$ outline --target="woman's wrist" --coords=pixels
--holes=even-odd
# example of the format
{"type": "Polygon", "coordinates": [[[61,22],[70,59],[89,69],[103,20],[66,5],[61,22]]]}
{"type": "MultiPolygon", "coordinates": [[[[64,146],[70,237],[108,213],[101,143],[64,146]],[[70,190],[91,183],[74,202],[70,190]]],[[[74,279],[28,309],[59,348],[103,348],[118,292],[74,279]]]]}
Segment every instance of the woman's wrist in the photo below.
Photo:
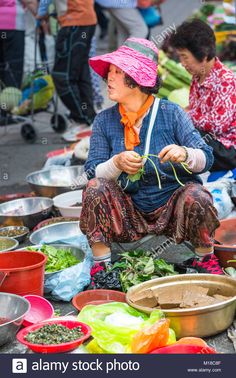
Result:
{"type": "Polygon", "coordinates": [[[112,159],[113,161],[113,163],[117,169],[120,169],[119,164],[119,154],[115,155],[114,155],[112,159]]]}
{"type": "Polygon", "coordinates": [[[189,157],[188,151],[187,147],[183,146],[181,147],[184,149],[185,153],[185,157],[183,161],[181,162],[187,162],[187,161],[189,157]]]}
{"type": "Polygon", "coordinates": [[[189,148],[186,147],[188,153],[188,157],[186,161],[185,162],[188,166],[188,167],[192,172],[196,173],[200,172],[205,168],[206,164],[206,156],[204,152],[200,149],[196,149],[188,147],[189,148]]]}

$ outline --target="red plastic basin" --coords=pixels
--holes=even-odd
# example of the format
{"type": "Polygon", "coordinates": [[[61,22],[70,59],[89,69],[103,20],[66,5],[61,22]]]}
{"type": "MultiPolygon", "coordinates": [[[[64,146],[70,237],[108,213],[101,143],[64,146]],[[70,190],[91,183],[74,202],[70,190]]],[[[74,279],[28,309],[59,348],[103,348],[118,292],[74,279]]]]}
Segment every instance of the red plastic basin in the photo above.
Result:
{"type": "Polygon", "coordinates": [[[223,244],[219,245],[220,244],[214,244],[214,252],[216,256],[217,256],[222,267],[228,267],[230,266],[235,268],[236,270],[236,263],[228,263],[228,260],[236,260],[236,218],[232,218],[230,219],[226,219],[221,221],[220,223],[220,227],[215,231],[215,240],[223,244]]]}
{"type": "Polygon", "coordinates": [[[24,296],[28,294],[33,294],[42,296],[43,294],[44,274],[46,261],[48,257],[41,252],[21,251],[10,251],[8,252],[1,253],[0,260],[0,292],[6,292],[24,296]]]}
{"type": "Polygon", "coordinates": [[[95,289],[93,290],[89,290],[79,293],[73,297],[72,303],[74,307],[80,311],[81,311],[84,306],[89,305],[98,305],[111,302],[122,302],[126,303],[126,297],[125,293],[119,291],[111,290],[99,289],[95,289]]]}

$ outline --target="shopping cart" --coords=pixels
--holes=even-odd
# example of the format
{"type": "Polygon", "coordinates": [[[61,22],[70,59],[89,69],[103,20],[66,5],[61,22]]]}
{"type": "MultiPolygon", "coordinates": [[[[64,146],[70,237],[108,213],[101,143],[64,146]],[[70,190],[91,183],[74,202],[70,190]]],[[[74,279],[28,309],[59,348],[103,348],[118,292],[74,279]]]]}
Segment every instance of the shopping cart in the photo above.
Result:
{"type": "MultiPolygon", "coordinates": [[[[39,25],[38,22],[35,29],[34,50],[34,70],[25,78],[21,92],[15,88],[5,88],[5,85],[0,80],[0,111],[5,114],[6,123],[1,124],[1,126],[6,126],[11,123],[23,123],[21,126],[21,137],[28,143],[34,143],[37,139],[37,133],[35,127],[36,119],[35,115],[40,112],[46,112],[51,114],[50,121],[49,121],[53,130],[58,133],[63,133],[67,129],[68,121],[65,115],[58,112],[58,96],[56,92],[50,72],[48,63],[45,59],[41,64],[37,64],[37,49],[39,37],[39,25]]],[[[12,72],[11,61],[8,65],[0,66],[0,69],[14,78],[14,72],[12,72]]]]}

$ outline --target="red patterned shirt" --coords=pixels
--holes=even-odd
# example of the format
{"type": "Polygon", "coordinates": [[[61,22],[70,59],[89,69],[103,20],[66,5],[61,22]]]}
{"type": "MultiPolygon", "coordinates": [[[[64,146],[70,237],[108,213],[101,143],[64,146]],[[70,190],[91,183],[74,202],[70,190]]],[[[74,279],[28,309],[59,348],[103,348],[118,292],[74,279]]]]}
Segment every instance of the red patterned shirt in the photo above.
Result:
{"type": "Polygon", "coordinates": [[[199,84],[198,78],[194,77],[191,84],[189,103],[189,113],[196,128],[197,128],[211,134],[226,147],[228,148],[232,145],[236,149],[236,78],[231,70],[221,63],[217,57],[215,63],[210,73],[203,83],[199,84]]]}

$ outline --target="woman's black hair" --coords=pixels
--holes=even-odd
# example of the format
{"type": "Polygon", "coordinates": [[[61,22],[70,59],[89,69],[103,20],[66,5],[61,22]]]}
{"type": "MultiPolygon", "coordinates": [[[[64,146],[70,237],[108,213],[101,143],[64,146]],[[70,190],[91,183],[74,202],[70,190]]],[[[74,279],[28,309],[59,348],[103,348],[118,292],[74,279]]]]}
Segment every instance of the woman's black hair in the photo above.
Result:
{"type": "Polygon", "coordinates": [[[139,88],[142,93],[149,94],[157,94],[161,86],[162,85],[161,80],[157,74],[155,86],[152,87],[148,87],[139,85],[136,81],[127,74],[125,73],[124,81],[126,86],[127,85],[130,88],[139,88]]]}
{"type": "Polygon", "coordinates": [[[176,33],[173,33],[170,39],[170,43],[174,48],[179,49],[185,49],[189,50],[196,59],[201,63],[206,57],[208,62],[216,56],[216,41],[214,33],[210,26],[209,27],[206,23],[199,19],[192,19],[194,20],[184,22],[177,28],[176,33]]]}

